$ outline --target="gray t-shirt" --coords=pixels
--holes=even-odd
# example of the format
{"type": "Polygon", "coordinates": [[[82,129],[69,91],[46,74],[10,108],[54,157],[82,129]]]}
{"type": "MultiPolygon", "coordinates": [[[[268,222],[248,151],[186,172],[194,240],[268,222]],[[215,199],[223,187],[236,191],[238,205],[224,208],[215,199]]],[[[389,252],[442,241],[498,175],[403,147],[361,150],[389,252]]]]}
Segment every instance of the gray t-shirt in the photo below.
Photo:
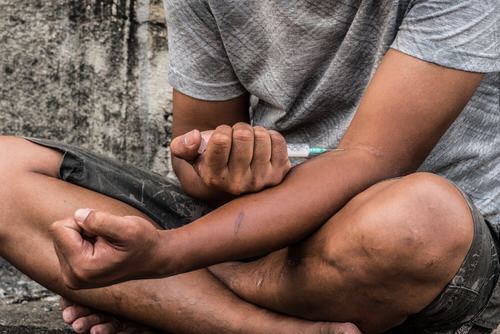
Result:
{"type": "Polygon", "coordinates": [[[418,58],[447,67],[486,74],[479,88],[467,106],[421,166],[419,170],[435,172],[453,181],[468,194],[487,219],[500,226],[500,0],[366,0],[302,1],[269,0],[166,0],[171,62],[169,80],[174,88],[192,97],[208,100],[226,100],[248,92],[259,99],[251,111],[253,123],[278,130],[291,142],[331,147],[335,147],[345,132],[356,110],[369,81],[387,50],[393,48],[418,58]]]}

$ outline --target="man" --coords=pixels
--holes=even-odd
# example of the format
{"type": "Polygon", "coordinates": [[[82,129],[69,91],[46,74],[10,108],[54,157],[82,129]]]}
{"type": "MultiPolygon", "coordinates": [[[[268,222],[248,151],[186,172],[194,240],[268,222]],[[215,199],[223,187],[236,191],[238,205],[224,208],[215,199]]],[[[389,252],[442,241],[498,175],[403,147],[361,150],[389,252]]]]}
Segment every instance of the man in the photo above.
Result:
{"type": "MultiPolygon", "coordinates": [[[[174,88],[174,168],[186,193],[220,207],[185,226],[178,226],[205,211],[205,207],[174,192],[171,184],[139,171],[121,169],[114,163],[75,148],[39,140],[2,139],[3,152],[13,157],[3,166],[1,253],[31,276],[71,300],[173,332],[243,332],[256,333],[357,332],[352,325],[335,322],[352,322],[363,332],[406,331],[441,333],[488,333],[500,322],[498,299],[498,227],[500,223],[499,141],[500,53],[499,2],[430,0],[386,2],[293,2],[167,1],[171,63],[170,79],[174,88]],[[290,168],[285,152],[285,141],[339,149],[290,168]],[[124,282],[105,289],[77,291],[66,288],[95,287],[124,282]],[[259,98],[248,116],[249,94],[259,98]],[[450,180],[427,173],[410,174],[416,170],[437,172],[450,180]],[[205,153],[201,153],[202,136],[209,137],[205,153]],[[160,231],[153,227],[151,220],[164,227],[177,229],[160,231]],[[52,241],[59,258],[65,285],[62,281],[52,241]],[[254,262],[222,263],[254,257],[254,262]],[[171,276],[212,265],[209,269],[171,276]]],[[[72,306],[67,320],[79,331],[114,332],[113,324],[81,306],[72,306]]]]}

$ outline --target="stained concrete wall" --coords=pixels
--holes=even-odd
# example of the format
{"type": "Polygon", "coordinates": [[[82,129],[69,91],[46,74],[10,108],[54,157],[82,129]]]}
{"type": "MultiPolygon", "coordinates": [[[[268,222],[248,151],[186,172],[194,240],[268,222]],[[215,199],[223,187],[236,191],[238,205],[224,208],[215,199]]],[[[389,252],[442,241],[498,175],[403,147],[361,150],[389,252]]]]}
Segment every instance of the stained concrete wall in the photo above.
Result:
{"type": "MultiPolygon", "coordinates": [[[[0,134],[8,134],[49,138],[83,146],[127,162],[165,174],[169,172],[167,150],[170,120],[171,89],[167,81],[168,49],[162,0],[0,0],[0,134]]],[[[58,318],[53,296],[20,274],[0,258],[0,332],[51,332],[62,324],[52,320],[58,318]]],[[[10,157],[0,156],[4,160],[10,157]]]]}
{"type": "Polygon", "coordinates": [[[171,89],[167,82],[168,50],[162,0],[0,0],[0,133],[51,138],[88,147],[95,151],[105,153],[131,163],[163,173],[167,172],[167,154],[168,120],[171,89]]]}

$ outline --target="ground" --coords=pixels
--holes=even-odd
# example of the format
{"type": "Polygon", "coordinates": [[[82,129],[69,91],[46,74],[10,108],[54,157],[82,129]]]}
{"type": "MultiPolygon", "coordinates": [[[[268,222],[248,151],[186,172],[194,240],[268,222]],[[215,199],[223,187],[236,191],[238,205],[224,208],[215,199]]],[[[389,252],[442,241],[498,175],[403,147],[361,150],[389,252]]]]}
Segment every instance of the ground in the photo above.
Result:
{"type": "Polygon", "coordinates": [[[5,261],[0,258],[0,334],[31,333],[46,334],[67,333],[71,333],[68,327],[62,322],[57,297],[16,270],[5,261]]]}

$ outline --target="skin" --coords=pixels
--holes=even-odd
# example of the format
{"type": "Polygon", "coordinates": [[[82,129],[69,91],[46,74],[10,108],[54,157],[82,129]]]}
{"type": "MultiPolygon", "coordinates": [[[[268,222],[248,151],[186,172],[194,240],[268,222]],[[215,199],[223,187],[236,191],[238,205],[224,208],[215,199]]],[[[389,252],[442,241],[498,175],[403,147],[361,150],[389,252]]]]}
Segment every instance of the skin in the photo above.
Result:
{"type": "MultiPolygon", "coordinates": [[[[52,230],[66,283],[73,288],[98,287],[131,279],[168,276],[210,266],[222,262],[263,255],[300,241],[332,216],[355,195],[381,180],[405,174],[416,169],[468,101],[481,79],[481,75],[446,69],[420,61],[395,51],[389,51],[362,100],[359,110],[339,146],[343,150],[325,154],[296,167],[280,185],[238,198],[190,224],[174,230],[162,231],[151,229],[146,221],[129,217],[122,219],[127,232],[119,236],[115,229],[121,220],[96,211],[84,224],[85,217],[79,221],[71,219],[57,223],[52,230]],[[81,235],[85,231],[104,237],[95,243],[82,241],[81,235]],[[387,99],[380,97],[397,89],[404,98],[387,99]],[[275,210],[275,203],[281,203],[282,210],[275,210]],[[306,197],[289,195],[307,192],[306,197]],[[133,272],[121,267],[136,268],[133,272]],[[156,261],[144,261],[153,257],[156,261]],[[146,250],[142,244],[150,245],[146,250]],[[415,87],[415,80],[421,83],[415,87]],[[119,242],[101,242],[111,240],[119,242]]],[[[248,137],[242,136],[245,128],[240,122],[233,127],[219,126],[212,135],[205,152],[201,157],[206,163],[198,168],[209,169],[209,180],[219,177],[223,181],[208,184],[222,188],[240,180],[243,185],[229,186],[239,192],[247,186],[248,181],[242,175],[242,171],[248,170],[253,143],[251,131],[247,126],[248,137]]],[[[204,180],[203,172],[193,177],[204,180]]],[[[195,170],[192,165],[184,167],[195,170]]]]}
{"type": "MultiPolygon", "coordinates": [[[[434,176],[416,174],[382,186],[379,181],[415,170],[463,108],[481,80],[482,75],[447,69],[420,61],[395,51],[389,51],[366,92],[359,109],[340,145],[343,151],[323,155],[293,169],[279,185],[235,199],[192,224],[174,231],[159,231],[146,228],[147,219],[122,217],[130,214],[109,214],[98,207],[82,220],[70,214],[51,228],[66,285],[75,288],[101,285],[145,277],[162,277],[226,261],[272,252],[267,257],[249,265],[221,265],[210,269],[234,292],[250,302],[275,310],[313,320],[336,321],[354,321],[364,333],[381,332],[402,322],[407,316],[420,310],[433,300],[458,269],[470,245],[472,234],[472,224],[466,203],[454,187],[445,181],[434,176]],[[101,219],[112,227],[121,222],[127,225],[139,240],[152,240],[151,254],[137,246],[128,236],[110,236],[101,219]],[[100,236],[101,242],[89,243],[81,236],[88,233],[100,236]],[[129,265],[134,271],[121,270],[110,257],[129,265]],[[147,264],[144,257],[155,253],[159,263],[147,264]],[[405,293],[413,288],[419,294],[414,296],[405,293]],[[299,242],[317,229],[311,238],[299,242]],[[280,210],[276,210],[276,203],[280,203],[280,210]],[[251,285],[264,288],[255,290],[251,285]]],[[[177,169],[185,188],[194,192],[202,179],[191,163],[186,161],[181,164],[188,175],[177,169]]],[[[195,111],[196,100],[185,99],[174,103],[174,112],[195,111]]],[[[232,146],[231,142],[213,142],[222,151],[232,146]]],[[[124,313],[138,318],[133,309],[124,313]]],[[[168,292],[161,295],[168,300],[168,292]]],[[[201,185],[204,194],[207,185],[201,185]]]]}
{"type": "MultiPolygon", "coordinates": [[[[306,321],[277,314],[243,301],[229,290],[215,276],[204,269],[164,279],[132,281],[102,289],[84,290],[71,290],[64,284],[49,228],[58,217],[72,216],[79,207],[89,207],[118,216],[136,216],[149,220],[141,212],[121,202],[65,182],[58,179],[58,170],[62,157],[61,153],[15,137],[0,137],[0,155],[10,159],[1,159],[0,168],[0,255],[33,279],[67,299],[94,309],[105,310],[109,313],[168,332],[194,334],[217,333],[309,333],[313,334],[346,332],[355,333],[352,326],[306,321]]],[[[105,328],[97,326],[93,333],[103,333],[116,332],[114,327],[105,322],[104,314],[94,314],[81,321],[75,320],[81,332],[87,332],[86,326],[104,320],[105,328]]],[[[80,312],[75,307],[69,313],[80,312]]]]}

